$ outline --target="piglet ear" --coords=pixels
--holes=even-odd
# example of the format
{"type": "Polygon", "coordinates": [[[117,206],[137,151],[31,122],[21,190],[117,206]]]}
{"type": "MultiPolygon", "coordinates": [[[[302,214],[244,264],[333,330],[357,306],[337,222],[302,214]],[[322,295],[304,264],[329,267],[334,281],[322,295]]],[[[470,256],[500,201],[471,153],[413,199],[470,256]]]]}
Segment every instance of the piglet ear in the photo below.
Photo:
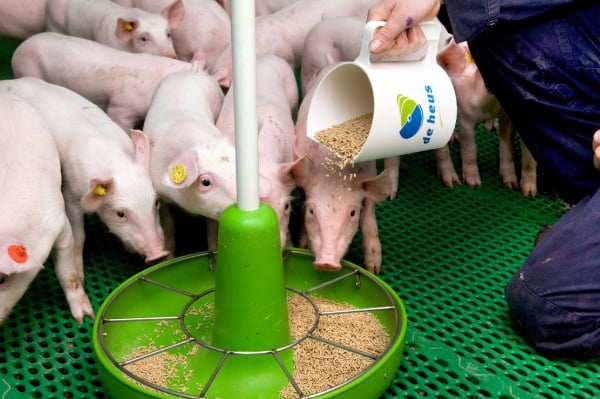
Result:
{"type": "Polygon", "coordinates": [[[471,55],[469,49],[465,46],[455,42],[453,38],[444,49],[437,54],[436,59],[438,64],[451,76],[457,76],[463,73],[465,69],[472,61],[471,55]]]}
{"type": "Polygon", "coordinates": [[[283,183],[287,186],[295,186],[296,182],[292,173],[292,171],[301,160],[299,158],[292,162],[286,162],[279,165],[279,177],[283,183]]]}
{"type": "Polygon", "coordinates": [[[81,199],[80,203],[84,211],[89,212],[94,212],[101,206],[107,195],[109,195],[112,193],[114,184],[112,179],[102,180],[104,179],[90,179],[88,191],[81,199]]]}
{"type": "Polygon", "coordinates": [[[169,164],[166,172],[163,178],[163,183],[167,186],[173,188],[186,188],[193,184],[198,177],[197,156],[195,152],[190,150],[186,150],[175,157],[169,164]]]}
{"type": "Polygon", "coordinates": [[[364,178],[360,176],[356,179],[358,184],[361,184],[367,198],[369,198],[376,202],[381,202],[387,198],[392,188],[392,181],[389,175],[389,170],[385,170],[378,175],[374,177],[370,177],[364,178]]]}
{"type": "Polygon", "coordinates": [[[140,130],[132,129],[130,133],[134,148],[134,162],[142,166],[147,170],[149,170],[150,164],[150,143],[148,137],[140,130]]]}
{"type": "Polygon", "coordinates": [[[132,33],[139,25],[138,19],[127,19],[118,17],[117,21],[116,30],[116,37],[120,40],[126,42],[130,41],[132,38],[132,33]]]}
{"type": "Polygon", "coordinates": [[[170,29],[175,29],[179,24],[183,18],[185,14],[185,9],[184,5],[183,0],[176,0],[170,5],[166,7],[161,11],[161,16],[168,20],[168,25],[170,29]]]}
{"type": "Polygon", "coordinates": [[[42,268],[41,264],[33,261],[29,256],[27,249],[23,244],[12,240],[8,240],[0,243],[0,273],[6,275],[11,275],[11,274],[24,272],[36,268],[42,268]]]}
{"type": "Polygon", "coordinates": [[[311,158],[305,155],[300,157],[293,163],[289,169],[289,172],[298,187],[306,187],[309,183],[311,177],[315,174],[313,162],[311,158]]]}

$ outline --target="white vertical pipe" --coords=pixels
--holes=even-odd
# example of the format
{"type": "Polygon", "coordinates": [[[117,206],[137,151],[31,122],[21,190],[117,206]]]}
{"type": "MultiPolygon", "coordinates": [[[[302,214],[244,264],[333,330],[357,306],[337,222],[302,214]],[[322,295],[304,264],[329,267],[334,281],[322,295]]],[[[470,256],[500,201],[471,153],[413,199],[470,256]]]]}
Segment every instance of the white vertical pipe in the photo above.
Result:
{"type": "Polygon", "coordinates": [[[256,90],[256,61],[255,38],[255,5],[253,0],[232,0],[232,22],[231,26],[232,42],[234,109],[237,186],[237,205],[240,210],[251,211],[258,209],[260,204],[259,191],[257,121],[256,90]]]}

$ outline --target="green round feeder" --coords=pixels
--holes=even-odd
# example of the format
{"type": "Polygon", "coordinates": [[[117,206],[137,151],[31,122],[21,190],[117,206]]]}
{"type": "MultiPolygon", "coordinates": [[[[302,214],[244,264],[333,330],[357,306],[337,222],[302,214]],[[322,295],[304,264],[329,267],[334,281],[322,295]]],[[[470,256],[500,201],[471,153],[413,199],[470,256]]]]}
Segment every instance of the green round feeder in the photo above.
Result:
{"type": "MultiPolygon", "coordinates": [[[[300,338],[292,341],[289,334],[285,296],[298,295],[312,303],[317,298],[352,304],[352,312],[363,311],[374,315],[389,335],[389,342],[384,352],[376,355],[341,345],[346,350],[372,359],[371,365],[342,383],[319,392],[305,392],[297,388],[297,398],[378,398],[393,381],[401,361],[407,324],[405,309],[400,299],[388,285],[364,269],[344,260],[340,271],[333,273],[317,271],[313,266],[314,256],[309,251],[288,247],[279,259],[275,256],[265,261],[264,252],[281,253],[278,248],[267,248],[265,236],[257,236],[253,223],[246,224],[244,216],[244,223],[234,222],[230,242],[226,232],[219,236],[228,244],[220,245],[218,252],[203,252],[169,260],[138,273],[118,287],[104,302],[95,321],[93,339],[100,379],[111,398],[215,398],[228,399],[251,398],[278,398],[286,385],[298,386],[293,375],[293,357],[295,349],[306,340],[318,339],[313,333],[322,317],[300,338]],[[129,367],[166,355],[182,366],[176,369],[167,384],[156,385],[151,378],[135,374],[129,367]],[[249,230],[241,235],[240,224],[249,230]]],[[[272,234],[278,236],[278,229],[271,226],[272,234]]]]}

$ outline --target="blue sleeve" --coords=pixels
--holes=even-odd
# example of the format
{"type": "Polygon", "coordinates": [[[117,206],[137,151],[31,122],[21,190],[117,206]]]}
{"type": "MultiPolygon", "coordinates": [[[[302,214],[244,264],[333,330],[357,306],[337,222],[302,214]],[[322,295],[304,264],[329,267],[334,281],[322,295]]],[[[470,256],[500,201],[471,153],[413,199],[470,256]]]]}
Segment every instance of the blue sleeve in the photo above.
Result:
{"type": "Polygon", "coordinates": [[[470,40],[500,22],[507,22],[520,21],[546,13],[559,7],[573,3],[581,3],[583,0],[446,0],[446,5],[453,32],[458,42],[470,40]]]}

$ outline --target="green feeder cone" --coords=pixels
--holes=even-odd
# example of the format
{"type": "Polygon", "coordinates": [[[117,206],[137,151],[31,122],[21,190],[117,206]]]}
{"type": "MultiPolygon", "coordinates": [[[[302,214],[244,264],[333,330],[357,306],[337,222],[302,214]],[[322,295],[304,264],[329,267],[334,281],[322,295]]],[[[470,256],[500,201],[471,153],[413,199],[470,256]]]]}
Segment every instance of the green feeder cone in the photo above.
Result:
{"type": "Polygon", "coordinates": [[[217,258],[215,273],[214,324],[211,345],[231,353],[223,362],[223,370],[228,374],[227,378],[217,378],[211,391],[215,397],[241,397],[234,394],[242,391],[247,398],[261,398],[278,397],[278,393],[289,383],[286,373],[293,374],[293,350],[284,348],[291,344],[283,263],[280,243],[278,218],[274,210],[267,205],[261,204],[256,211],[242,211],[234,204],[225,210],[220,219],[217,258]],[[266,352],[262,355],[248,355],[243,352],[266,352]]]}

